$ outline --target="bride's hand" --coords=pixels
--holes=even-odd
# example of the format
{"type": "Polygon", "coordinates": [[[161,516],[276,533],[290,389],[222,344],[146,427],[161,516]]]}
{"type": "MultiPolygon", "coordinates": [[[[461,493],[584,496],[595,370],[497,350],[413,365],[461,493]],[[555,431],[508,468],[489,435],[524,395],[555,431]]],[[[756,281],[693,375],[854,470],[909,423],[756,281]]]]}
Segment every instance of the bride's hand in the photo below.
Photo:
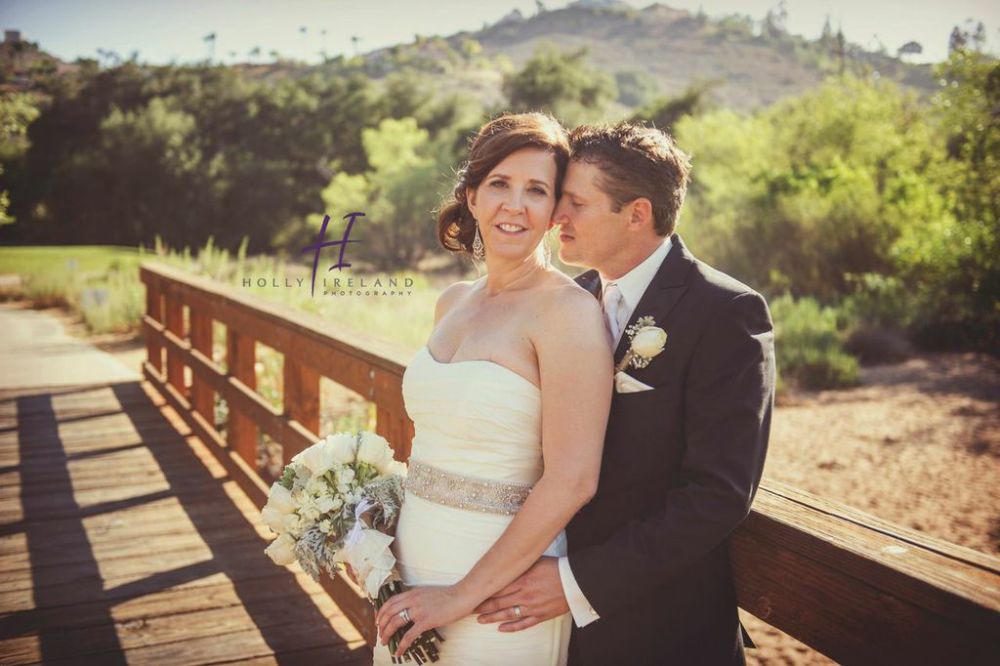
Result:
{"type": "Polygon", "coordinates": [[[407,623],[401,615],[405,609],[413,624],[400,641],[395,656],[401,657],[415,639],[425,631],[443,626],[456,621],[470,614],[477,604],[477,600],[463,596],[456,586],[418,587],[393,596],[381,607],[376,617],[376,622],[383,645],[388,644],[389,638],[407,623]]]}

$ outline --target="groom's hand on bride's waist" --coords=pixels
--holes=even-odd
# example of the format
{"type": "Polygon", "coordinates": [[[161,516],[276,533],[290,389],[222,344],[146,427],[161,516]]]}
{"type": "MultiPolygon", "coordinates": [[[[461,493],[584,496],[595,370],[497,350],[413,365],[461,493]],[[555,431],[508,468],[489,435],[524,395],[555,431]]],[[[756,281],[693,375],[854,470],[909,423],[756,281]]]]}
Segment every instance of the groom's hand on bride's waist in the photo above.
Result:
{"type": "Polygon", "coordinates": [[[520,631],[568,612],[569,609],[560,578],[557,557],[542,557],[539,561],[512,583],[492,597],[481,604],[474,610],[480,623],[500,623],[499,630],[505,632],[520,631]]]}

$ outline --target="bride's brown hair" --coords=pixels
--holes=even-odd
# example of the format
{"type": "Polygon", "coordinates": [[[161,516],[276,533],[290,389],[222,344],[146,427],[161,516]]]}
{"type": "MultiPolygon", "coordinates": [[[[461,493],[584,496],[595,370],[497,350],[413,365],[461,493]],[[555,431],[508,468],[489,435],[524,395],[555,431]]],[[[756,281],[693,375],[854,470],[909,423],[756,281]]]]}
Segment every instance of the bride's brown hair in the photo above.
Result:
{"type": "Polygon", "coordinates": [[[555,160],[557,168],[556,188],[555,195],[558,200],[569,157],[569,146],[567,132],[552,116],[537,112],[502,115],[483,126],[471,141],[468,159],[457,172],[457,181],[452,192],[439,209],[437,227],[439,241],[448,251],[471,253],[475,234],[476,222],[467,204],[467,192],[469,188],[475,189],[497,165],[513,153],[524,148],[536,148],[550,152],[555,160]]]}

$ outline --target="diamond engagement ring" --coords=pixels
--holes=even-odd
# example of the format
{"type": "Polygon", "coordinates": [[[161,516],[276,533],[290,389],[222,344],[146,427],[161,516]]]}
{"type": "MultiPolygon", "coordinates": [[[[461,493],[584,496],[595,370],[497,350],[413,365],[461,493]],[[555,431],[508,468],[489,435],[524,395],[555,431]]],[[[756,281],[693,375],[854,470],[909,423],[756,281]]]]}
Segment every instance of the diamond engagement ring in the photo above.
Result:
{"type": "Polygon", "coordinates": [[[522,613],[521,606],[516,604],[513,608],[514,613],[516,618],[520,619],[522,617],[522,613]]]}
{"type": "Polygon", "coordinates": [[[404,609],[398,614],[403,620],[404,622],[408,623],[412,622],[408,609],[404,609]]]}

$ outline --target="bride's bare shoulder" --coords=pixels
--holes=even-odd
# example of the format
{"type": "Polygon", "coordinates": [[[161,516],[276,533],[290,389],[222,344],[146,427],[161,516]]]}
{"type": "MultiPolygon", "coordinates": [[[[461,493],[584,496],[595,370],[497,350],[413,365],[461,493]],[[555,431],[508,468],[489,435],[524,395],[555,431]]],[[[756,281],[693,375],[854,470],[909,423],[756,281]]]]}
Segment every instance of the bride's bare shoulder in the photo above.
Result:
{"type": "Polygon", "coordinates": [[[460,281],[453,283],[444,289],[439,296],[437,302],[435,309],[435,324],[457,303],[474,288],[479,280],[473,281],[460,281]]]}
{"type": "Polygon", "coordinates": [[[579,322],[594,321],[602,321],[601,307],[596,298],[589,292],[579,285],[571,278],[559,272],[555,272],[550,276],[548,286],[540,292],[541,310],[543,320],[549,320],[556,325],[570,323],[566,320],[579,322]]]}

